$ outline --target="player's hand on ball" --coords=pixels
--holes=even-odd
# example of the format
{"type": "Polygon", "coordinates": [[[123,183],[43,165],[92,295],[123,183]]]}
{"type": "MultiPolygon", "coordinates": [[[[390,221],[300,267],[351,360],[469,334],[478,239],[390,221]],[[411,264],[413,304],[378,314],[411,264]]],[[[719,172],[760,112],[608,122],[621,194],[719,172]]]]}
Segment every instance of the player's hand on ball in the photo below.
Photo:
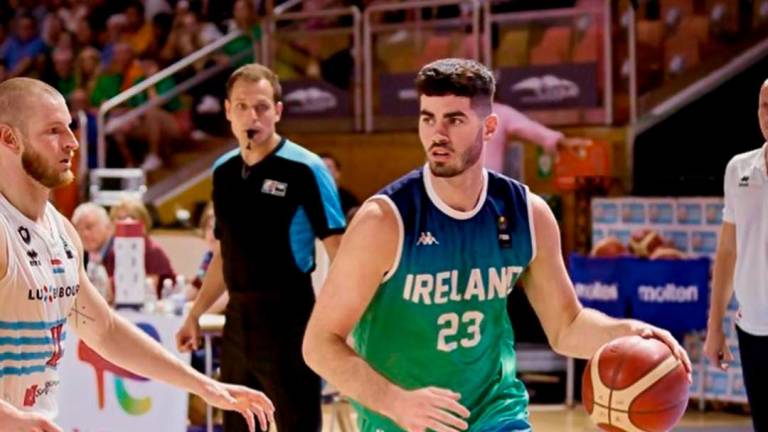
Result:
{"type": "Polygon", "coordinates": [[[265,431],[268,430],[269,424],[274,422],[274,406],[270,399],[263,393],[243,386],[221,383],[214,381],[210,381],[203,390],[200,395],[209,404],[225,410],[236,411],[240,413],[245,419],[250,432],[255,432],[255,421],[254,416],[258,419],[261,429],[265,431]]]}
{"type": "Polygon", "coordinates": [[[691,375],[692,367],[689,357],[686,351],[672,335],[669,331],[662,329],[640,321],[629,320],[632,330],[630,334],[635,334],[645,338],[654,338],[658,339],[667,345],[678,360],[681,361],[688,375],[689,381],[692,381],[691,375]]]}
{"type": "Polygon", "coordinates": [[[467,430],[468,425],[465,419],[470,415],[469,410],[459,403],[460,395],[450,390],[433,387],[410,391],[399,390],[393,398],[391,405],[391,411],[387,415],[408,432],[424,432],[431,430],[438,432],[451,432],[467,430]]]}

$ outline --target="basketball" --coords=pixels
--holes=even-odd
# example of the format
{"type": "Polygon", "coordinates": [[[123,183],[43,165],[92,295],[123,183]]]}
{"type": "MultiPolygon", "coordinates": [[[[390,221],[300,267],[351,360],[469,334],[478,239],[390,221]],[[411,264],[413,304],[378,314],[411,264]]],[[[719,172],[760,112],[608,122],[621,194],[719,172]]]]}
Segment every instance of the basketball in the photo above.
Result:
{"type": "Polygon", "coordinates": [[[685,254],[678,250],[673,247],[662,246],[655,249],[649,258],[652,260],[665,259],[685,259],[685,254]]]}
{"type": "Polygon", "coordinates": [[[587,364],[582,381],[582,400],[585,408],[591,419],[603,430],[613,432],[659,432],[671,430],[679,421],[687,407],[689,384],[684,366],[673,354],[669,347],[659,340],[632,336],[628,336],[611,341],[599,349],[587,364]]]}
{"type": "Polygon", "coordinates": [[[627,250],[618,238],[610,236],[602,239],[595,244],[589,254],[594,257],[618,257],[626,254],[627,250]]]}
{"type": "Polygon", "coordinates": [[[662,237],[654,230],[646,229],[642,229],[632,233],[629,243],[629,248],[632,253],[640,257],[648,257],[654,253],[655,249],[663,245],[664,241],[662,237]]]}

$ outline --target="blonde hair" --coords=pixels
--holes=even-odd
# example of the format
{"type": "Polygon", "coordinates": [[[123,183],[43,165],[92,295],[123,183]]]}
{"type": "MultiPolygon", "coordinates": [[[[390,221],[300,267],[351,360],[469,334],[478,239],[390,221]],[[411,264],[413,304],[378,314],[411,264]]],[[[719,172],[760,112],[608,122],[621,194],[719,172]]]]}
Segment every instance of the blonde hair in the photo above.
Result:
{"type": "Polygon", "coordinates": [[[55,89],[45,82],[35,79],[23,77],[19,77],[9,79],[0,83],[0,122],[19,129],[26,133],[27,127],[26,121],[29,114],[29,110],[34,108],[30,102],[40,95],[44,95],[56,99],[64,100],[63,96],[55,89]]]}
{"type": "Polygon", "coordinates": [[[121,211],[123,211],[131,218],[141,221],[144,225],[145,229],[147,232],[151,230],[153,223],[148,210],[141,200],[130,198],[124,198],[110,209],[110,216],[112,221],[116,221],[121,211]]]}

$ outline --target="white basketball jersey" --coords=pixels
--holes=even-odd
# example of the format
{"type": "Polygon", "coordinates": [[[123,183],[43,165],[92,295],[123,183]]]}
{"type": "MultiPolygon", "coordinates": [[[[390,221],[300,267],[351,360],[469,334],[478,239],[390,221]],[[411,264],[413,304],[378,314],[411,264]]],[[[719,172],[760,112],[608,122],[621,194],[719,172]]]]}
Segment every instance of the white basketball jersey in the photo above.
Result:
{"type": "Polygon", "coordinates": [[[0,277],[0,397],[21,410],[38,412],[52,419],[57,413],[56,397],[59,381],[57,367],[64,351],[63,347],[66,336],[64,325],[79,288],[79,258],[76,249],[63,224],[63,217],[51,204],[47,204],[44,214],[44,229],[23,215],[0,193],[0,226],[6,239],[8,262],[6,274],[0,277]]]}

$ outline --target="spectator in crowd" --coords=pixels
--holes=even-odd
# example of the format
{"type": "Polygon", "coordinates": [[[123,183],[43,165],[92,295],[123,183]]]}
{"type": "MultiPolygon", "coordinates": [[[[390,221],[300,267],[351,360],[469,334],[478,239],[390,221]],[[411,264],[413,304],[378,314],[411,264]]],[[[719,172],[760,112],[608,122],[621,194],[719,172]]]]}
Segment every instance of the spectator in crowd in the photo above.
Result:
{"type": "Polygon", "coordinates": [[[68,100],[71,115],[73,119],[73,131],[77,133],[80,146],[79,152],[81,158],[87,158],[87,169],[98,168],[98,149],[97,120],[94,112],[90,109],[87,92],[82,88],[78,88],[73,91],[68,100]]]}
{"type": "Polygon", "coordinates": [[[127,23],[127,17],[123,14],[116,14],[109,17],[106,23],[106,32],[103,33],[102,41],[101,57],[102,65],[105,67],[112,63],[115,47],[119,44],[124,42],[125,38],[127,23]]]}
{"type": "Polygon", "coordinates": [[[36,74],[42,65],[46,47],[37,30],[37,21],[33,15],[29,14],[22,14],[17,18],[16,23],[17,28],[13,36],[9,39],[4,58],[6,67],[8,71],[8,77],[14,77],[29,74],[36,74]]]}
{"type": "MultiPolygon", "coordinates": [[[[233,6],[233,17],[228,24],[228,32],[239,30],[243,32],[243,36],[235,39],[223,47],[222,51],[231,57],[235,56],[247,50],[252,53],[259,51],[259,42],[261,38],[261,29],[259,25],[259,18],[254,3],[248,0],[236,0],[233,6]]],[[[247,55],[235,62],[234,67],[241,66],[255,61],[253,54],[247,55]]]]}
{"type": "Polygon", "coordinates": [[[55,48],[52,53],[51,58],[51,65],[44,76],[44,80],[55,88],[67,99],[77,87],[77,78],[75,72],[75,60],[72,50],[64,48],[55,48]]]}
{"type": "Polygon", "coordinates": [[[149,48],[152,42],[154,34],[151,22],[145,21],[144,14],[144,7],[141,1],[133,1],[128,4],[124,11],[126,19],[126,31],[125,40],[131,47],[134,53],[138,56],[143,56],[149,48]]]}
{"type": "MultiPolygon", "coordinates": [[[[158,278],[158,295],[164,279],[170,279],[175,281],[176,272],[174,270],[167,254],[158,243],[153,240],[149,234],[152,227],[152,219],[146,207],[140,200],[136,199],[127,198],[122,200],[110,209],[110,216],[113,226],[116,222],[131,219],[139,221],[143,224],[145,231],[145,270],[147,275],[158,278]]],[[[110,277],[114,274],[115,259],[113,245],[111,244],[104,259],[104,264],[110,277]]],[[[114,236],[110,242],[113,243],[114,236]]]]}
{"type": "MultiPolygon", "coordinates": [[[[200,290],[209,266],[213,257],[214,250],[218,247],[218,241],[215,237],[214,231],[215,223],[215,218],[213,202],[209,201],[204,210],[201,216],[199,224],[199,229],[206,243],[207,249],[204,253],[200,264],[194,277],[191,281],[187,288],[186,296],[189,301],[195,301],[200,290]]],[[[225,291],[213,305],[208,310],[209,313],[222,313],[225,309],[229,299],[228,292],[225,291]]]]}
{"type": "Polygon", "coordinates": [[[110,218],[105,208],[89,201],[78,206],[73,213],[71,220],[76,229],[83,244],[85,254],[84,258],[86,267],[91,262],[103,264],[108,253],[112,246],[113,226],[110,218]]]}
{"type": "Polygon", "coordinates": [[[101,57],[99,52],[96,48],[90,47],[86,47],[78,54],[75,69],[77,87],[85,91],[89,98],[95,88],[97,79],[101,74],[101,57]]]}
{"type": "Polygon", "coordinates": [[[46,46],[51,49],[58,45],[59,38],[66,33],[64,26],[59,16],[53,13],[49,13],[44,19],[42,23],[42,27],[41,38],[46,46]]]}
{"type": "MultiPolygon", "coordinates": [[[[181,134],[176,119],[167,111],[171,109],[175,110],[180,108],[179,100],[174,98],[163,106],[150,108],[138,118],[126,121],[120,117],[127,111],[117,109],[113,111],[113,117],[106,127],[112,131],[112,137],[123,163],[127,166],[135,166],[134,151],[128,141],[146,142],[148,150],[140,167],[148,172],[160,168],[164,163],[161,157],[161,151],[168,148],[180,139],[181,134]]],[[[156,62],[148,59],[143,63],[135,59],[130,47],[122,43],[115,46],[115,56],[109,68],[100,75],[96,82],[91,98],[91,105],[97,106],[148,77],[159,70],[156,62]]],[[[169,78],[160,82],[145,94],[138,95],[130,100],[128,105],[135,108],[146,101],[172,89],[176,84],[169,78]]]]}
{"type": "MultiPolygon", "coordinates": [[[[83,243],[85,254],[85,266],[92,262],[104,266],[109,277],[113,277],[115,268],[114,238],[115,222],[130,218],[141,222],[144,226],[147,233],[151,228],[152,221],[148,211],[141,201],[132,199],[124,199],[110,209],[109,215],[103,207],[91,202],[80,204],[75,210],[71,219],[83,243]]],[[[166,253],[149,235],[145,234],[145,270],[147,275],[158,279],[158,291],[162,284],[162,280],[167,279],[175,280],[175,272],[166,253]]]]}
{"type": "Polygon", "coordinates": [[[492,108],[498,119],[497,130],[486,145],[486,152],[485,167],[504,174],[504,156],[506,147],[510,137],[533,143],[540,146],[544,151],[552,153],[556,152],[558,148],[571,148],[585,145],[589,141],[583,138],[567,137],[561,132],[553,130],[539,123],[532,120],[510,106],[499,102],[494,102],[492,108]]]}
{"type": "Polygon", "coordinates": [[[75,29],[71,32],[75,37],[75,41],[78,47],[84,48],[93,46],[95,42],[94,34],[90,24],[88,21],[83,19],[77,22],[75,29]]]}
{"type": "Polygon", "coordinates": [[[342,175],[341,164],[335,156],[329,153],[321,153],[320,155],[335,181],[339,195],[340,202],[343,212],[349,221],[351,218],[351,214],[359,207],[360,203],[359,199],[349,190],[341,185],[340,183],[342,175]]]}

